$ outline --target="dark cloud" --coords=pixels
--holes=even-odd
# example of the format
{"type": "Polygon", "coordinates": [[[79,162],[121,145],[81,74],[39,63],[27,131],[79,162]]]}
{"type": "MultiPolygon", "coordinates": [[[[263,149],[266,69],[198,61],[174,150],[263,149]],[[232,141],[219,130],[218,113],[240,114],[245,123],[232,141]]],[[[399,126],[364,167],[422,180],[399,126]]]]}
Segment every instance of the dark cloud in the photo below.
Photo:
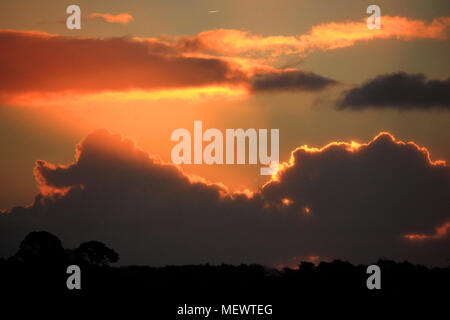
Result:
{"type": "Polygon", "coordinates": [[[0,98],[10,102],[15,95],[27,93],[38,93],[43,96],[54,93],[95,93],[105,91],[125,91],[134,89],[149,90],[197,87],[216,85],[249,87],[254,92],[292,90],[317,91],[336,82],[312,73],[282,70],[258,75],[249,78],[248,71],[233,63],[228,62],[226,57],[201,56],[201,57],[186,56],[193,53],[209,52],[197,39],[182,38],[174,42],[173,39],[155,38],[138,40],[130,37],[110,38],[88,38],[66,37],[31,31],[0,30],[0,98]]]}
{"type": "Polygon", "coordinates": [[[42,189],[33,204],[26,207],[17,207],[0,215],[0,256],[10,256],[27,233],[34,230],[45,230],[57,235],[66,247],[74,247],[80,242],[95,240],[107,243],[121,255],[123,264],[135,263],[156,265],[198,263],[262,263],[271,265],[286,264],[301,257],[318,256],[322,259],[347,259],[353,262],[372,262],[381,257],[430,264],[448,264],[449,234],[444,232],[422,240],[405,239],[404,234],[434,235],[437,228],[450,220],[449,188],[450,168],[442,163],[431,163],[427,151],[411,143],[399,143],[387,134],[380,135],[367,145],[332,144],[320,150],[310,150],[304,147],[293,152],[291,165],[280,170],[276,180],[271,181],[252,196],[229,193],[224,186],[189,177],[173,165],[165,164],[135,146],[132,141],[99,129],[85,137],[77,146],[75,163],[65,166],[56,166],[44,161],[37,161],[34,174],[42,189]]]}
{"type": "Polygon", "coordinates": [[[290,71],[284,71],[261,74],[258,74],[252,77],[251,82],[251,90],[255,92],[274,91],[319,91],[338,82],[313,73],[296,70],[292,70],[290,71]]]}
{"type": "Polygon", "coordinates": [[[38,91],[42,93],[66,91],[75,92],[96,92],[106,90],[152,89],[187,87],[240,82],[244,77],[243,73],[230,67],[228,63],[218,58],[206,58],[184,57],[172,47],[157,41],[138,41],[128,37],[99,39],[93,38],[74,38],[57,36],[36,32],[0,31],[0,93],[7,94],[38,91]]]}
{"type": "Polygon", "coordinates": [[[427,110],[433,108],[450,109],[450,78],[446,80],[427,80],[425,75],[421,74],[409,74],[402,72],[390,74],[381,75],[374,78],[357,87],[344,92],[342,97],[336,106],[340,109],[349,109],[360,110],[370,108],[378,109],[387,108],[402,110],[414,109],[427,110]]]}
{"type": "MultiPolygon", "coordinates": [[[[441,226],[450,221],[450,205],[448,201],[450,194],[450,168],[441,162],[431,163],[426,149],[421,149],[413,143],[398,143],[390,134],[384,133],[379,135],[369,144],[357,147],[350,144],[334,143],[320,150],[310,150],[304,147],[295,150],[292,154],[293,165],[280,170],[278,180],[267,184],[261,192],[265,199],[276,203],[284,198],[293,199],[292,209],[300,211],[307,207],[310,213],[309,232],[318,235],[308,240],[321,246],[322,254],[342,256],[356,255],[367,258],[377,251],[379,255],[392,255],[413,260],[420,256],[424,261],[437,259],[437,246],[430,246],[429,256],[420,246],[406,246],[400,241],[401,235],[412,234],[435,235],[437,226],[441,226]]],[[[441,242],[442,258],[449,262],[450,255],[443,249],[450,241],[448,234],[446,240],[441,242]]]]}

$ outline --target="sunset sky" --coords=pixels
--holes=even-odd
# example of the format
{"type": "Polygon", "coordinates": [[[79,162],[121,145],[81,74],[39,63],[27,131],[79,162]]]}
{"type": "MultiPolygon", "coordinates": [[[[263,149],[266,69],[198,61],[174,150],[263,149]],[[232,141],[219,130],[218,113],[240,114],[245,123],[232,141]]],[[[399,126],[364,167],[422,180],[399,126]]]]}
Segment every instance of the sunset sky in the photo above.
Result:
{"type": "MultiPolygon", "coordinates": [[[[132,162],[131,177],[141,167],[135,163],[157,157],[164,163],[171,163],[171,133],[178,128],[186,128],[192,132],[194,120],[202,120],[204,128],[280,129],[280,161],[285,162],[277,177],[259,176],[259,165],[185,165],[176,174],[168,169],[170,178],[160,180],[174,185],[172,197],[197,193],[179,181],[192,174],[204,178],[200,192],[210,211],[242,210],[267,223],[267,205],[275,211],[293,207],[302,217],[322,213],[323,222],[310,228],[334,236],[327,226],[334,223],[339,212],[350,213],[343,220],[354,221],[335,234],[347,234],[349,226],[355,226],[353,237],[367,229],[357,229],[363,219],[356,214],[367,211],[367,221],[386,234],[372,237],[347,257],[361,261],[382,255],[395,232],[404,241],[428,240],[438,242],[431,251],[418,253],[408,245],[392,245],[392,256],[434,263],[449,261],[447,229],[450,225],[449,185],[450,137],[450,1],[397,0],[370,2],[355,0],[336,1],[266,0],[169,0],[23,1],[3,0],[0,5],[0,162],[0,208],[14,215],[14,207],[36,208],[36,194],[48,198],[58,210],[66,206],[72,185],[87,187],[93,178],[85,176],[92,168],[89,164],[105,159],[112,176],[132,162]],[[66,25],[66,7],[75,3],[81,7],[81,30],[67,30],[66,25]],[[368,30],[366,7],[375,3],[381,7],[381,29],[368,30]],[[206,193],[216,200],[215,192],[228,193],[229,199],[216,198],[219,204],[208,203],[206,193]],[[112,133],[131,139],[138,147],[132,147],[112,133]],[[331,196],[331,185],[343,193],[331,196]],[[397,214],[399,223],[391,221],[391,213],[397,214]],[[372,193],[378,193],[380,198],[369,199],[372,193]],[[242,199],[232,198],[244,191],[242,199]],[[412,197],[416,202],[405,204],[412,197]]],[[[300,257],[346,255],[347,250],[320,240],[311,251],[293,246],[277,252],[277,258],[269,258],[259,251],[248,260],[276,264],[288,264],[300,257]]],[[[211,254],[211,261],[242,261],[247,254],[225,246],[223,252],[211,254]]],[[[149,263],[207,262],[199,259],[161,254],[149,263]]],[[[286,217],[278,226],[277,235],[286,227],[284,241],[295,241],[296,230],[290,228],[297,218],[286,217]]],[[[179,248],[178,238],[160,247],[153,243],[151,248],[179,248]]],[[[151,202],[153,207],[174,212],[178,209],[151,202]]],[[[131,199],[123,200],[124,208],[134,208],[131,199]]],[[[209,257],[207,248],[192,255],[209,257]]],[[[191,220],[203,221],[203,215],[194,213],[191,220]]],[[[98,237],[93,227],[84,237],[98,237]]],[[[268,231],[262,226],[253,239],[268,231]]],[[[56,231],[71,229],[50,224],[56,231]]],[[[2,231],[10,227],[7,222],[1,222],[2,231]]],[[[166,238],[162,235],[151,238],[157,242],[166,238]]],[[[312,241],[304,232],[301,241],[312,241]]],[[[118,246],[126,247],[125,240],[118,240],[118,246]]],[[[67,235],[69,243],[79,239],[67,235]]],[[[194,206],[186,212],[203,210],[194,206]]],[[[226,243],[227,235],[216,242],[226,243]]],[[[131,224],[126,226],[127,232],[133,232],[131,224]]],[[[242,224],[252,229],[246,219],[242,224]]]]}

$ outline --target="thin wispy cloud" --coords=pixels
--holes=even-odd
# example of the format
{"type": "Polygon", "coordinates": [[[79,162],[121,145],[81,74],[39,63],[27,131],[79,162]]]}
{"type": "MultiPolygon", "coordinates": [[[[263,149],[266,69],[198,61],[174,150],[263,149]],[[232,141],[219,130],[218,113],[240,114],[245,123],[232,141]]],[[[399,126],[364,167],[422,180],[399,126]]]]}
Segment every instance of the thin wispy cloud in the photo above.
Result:
{"type": "Polygon", "coordinates": [[[206,50],[226,55],[255,55],[268,54],[272,57],[276,56],[293,54],[304,55],[313,50],[321,50],[325,51],[354,46],[358,42],[380,39],[395,39],[405,41],[410,41],[422,39],[428,39],[443,40],[448,39],[448,32],[450,28],[450,17],[435,18],[430,24],[420,20],[416,20],[403,17],[397,17],[383,16],[382,21],[382,28],[378,30],[372,30],[368,29],[365,21],[334,22],[313,26],[308,33],[290,36],[278,35],[265,36],[241,30],[231,29],[224,29],[208,30],[191,37],[187,37],[180,40],[196,43],[199,49],[206,50]]]}
{"type": "Polygon", "coordinates": [[[104,21],[102,22],[110,23],[127,24],[134,20],[133,16],[127,13],[122,13],[114,15],[106,13],[93,13],[89,15],[88,19],[98,19],[104,21]]]}

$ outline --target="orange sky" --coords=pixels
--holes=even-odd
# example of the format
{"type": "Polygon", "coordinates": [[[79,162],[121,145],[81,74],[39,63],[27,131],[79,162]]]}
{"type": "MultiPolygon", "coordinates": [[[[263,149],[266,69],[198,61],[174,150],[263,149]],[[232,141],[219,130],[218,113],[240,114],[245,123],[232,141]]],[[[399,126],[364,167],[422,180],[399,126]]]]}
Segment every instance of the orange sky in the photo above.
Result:
{"type": "MultiPolygon", "coordinates": [[[[399,71],[425,74],[435,80],[448,78],[450,65],[448,61],[450,13],[445,1],[437,1],[433,6],[413,1],[405,8],[393,0],[382,5],[382,30],[368,30],[365,25],[365,7],[353,0],[344,9],[330,3],[330,10],[324,10],[324,5],[287,1],[278,6],[269,1],[258,1],[258,10],[253,9],[256,2],[243,3],[238,11],[228,1],[194,1],[196,5],[143,3],[139,0],[120,3],[79,1],[83,16],[82,30],[66,30],[65,23],[67,2],[42,1],[39,5],[5,1],[0,5],[1,60],[7,68],[0,76],[0,140],[2,149],[7,156],[0,160],[0,176],[7,180],[11,176],[19,177],[9,190],[1,190],[0,208],[30,202],[35,191],[35,183],[32,174],[33,162],[39,158],[58,163],[68,163],[72,158],[72,146],[90,131],[101,127],[133,137],[147,151],[169,161],[171,148],[170,134],[176,128],[192,129],[193,120],[202,120],[205,128],[280,128],[280,159],[287,161],[291,151],[302,144],[320,148],[332,141],[347,141],[366,142],[382,131],[389,131],[402,140],[412,140],[429,149],[433,159],[450,160],[448,123],[450,119],[448,112],[400,112],[393,110],[352,112],[335,110],[329,103],[343,90],[383,73],[399,71]],[[337,82],[317,91],[295,91],[255,92],[252,75],[283,74],[297,70],[316,74],[337,82]],[[267,16],[274,17],[269,30],[266,21],[267,16]],[[23,49],[31,44],[33,54],[23,49]],[[216,8],[220,11],[212,15],[208,12],[216,8]]],[[[268,179],[258,175],[258,166],[199,166],[189,165],[185,170],[225,184],[234,189],[256,189],[268,179]]]]}

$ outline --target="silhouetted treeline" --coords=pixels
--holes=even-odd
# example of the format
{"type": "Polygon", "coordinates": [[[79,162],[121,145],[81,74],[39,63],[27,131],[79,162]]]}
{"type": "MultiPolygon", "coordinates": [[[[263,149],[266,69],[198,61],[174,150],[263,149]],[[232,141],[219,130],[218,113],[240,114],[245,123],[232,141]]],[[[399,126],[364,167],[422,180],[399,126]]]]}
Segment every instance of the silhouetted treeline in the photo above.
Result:
{"type": "Polygon", "coordinates": [[[289,314],[293,309],[322,301],[334,300],[349,303],[390,301],[392,303],[425,296],[448,296],[450,285],[450,268],[430,268],[405,262],[396,262],[388,260],[380,260],[376,263],[381,269],[381,290],[369,290],[366,285],[366,281],[369,276],[366,272],[367,265],[353,265],[344,261],[322,262],[317,265],[304,261],[295,269],[286,268],[279,270],[258,265],[193,265],[160,267],[138,266],[127,266],[115,267],[110,265],[119,260],[119,255],[101,242],[89,241],[74,249],[64,249],[56,236],[46,232],[32,232],[25,237],[15,255],[6,259],[0,258],[0,280],[2,293],[57,296],[65,299],[121,297],[122,302],[128,300],[139,301],[143,299],[162,314],[166,312],[173,315],[177,306],[185,304],[225,304],[229,303],[262,304],[272,304],[279,314],[289,314]],[[66,267],[73,264],[81,267],[81,290],[68,290],[66,286],[66,267]]]}

